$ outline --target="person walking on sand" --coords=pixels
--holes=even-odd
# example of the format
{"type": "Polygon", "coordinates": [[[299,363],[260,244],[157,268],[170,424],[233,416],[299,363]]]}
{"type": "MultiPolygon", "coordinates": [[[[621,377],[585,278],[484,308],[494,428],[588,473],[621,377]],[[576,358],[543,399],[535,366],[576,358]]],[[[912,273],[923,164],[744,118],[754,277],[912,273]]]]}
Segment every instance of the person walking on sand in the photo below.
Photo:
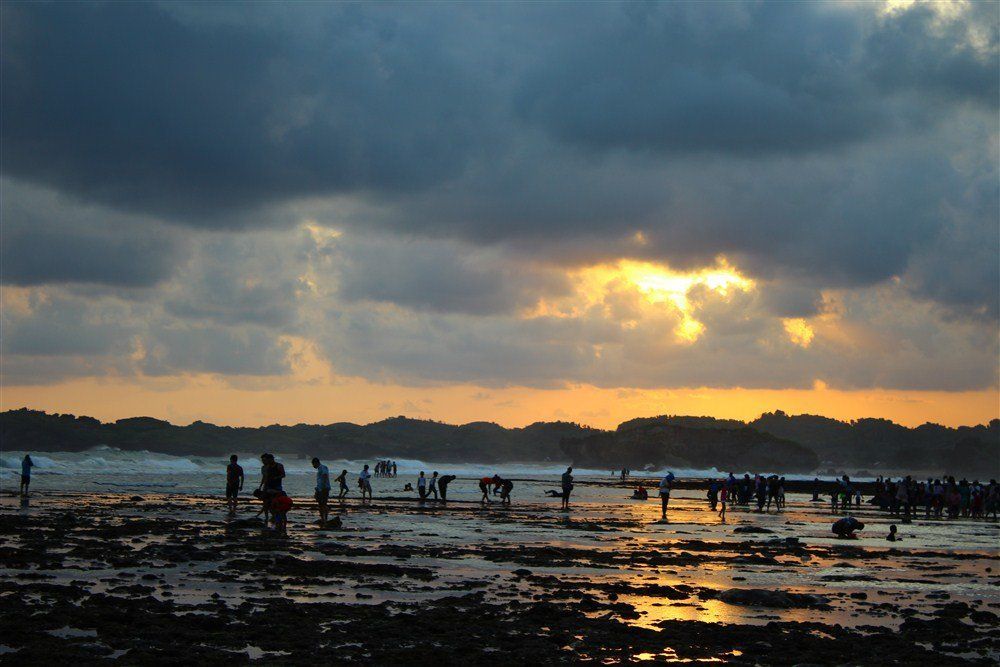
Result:
{"type": "Polygon", "coordinates": [[[440,492],[440,499],[442,503],[447,503],[447,490],[450,483],[456,479],[456,476],[452,475],[442,475],[438,481],[438,488],[440,492]]]}
{"type": "Polygon", "coordinates": [[[331,486],[328,467],[322,464],[318,458],[314,457],[312,460],[312,465],[316,471],[315,498],[317,502],[320,519],[320,526],[326,526],[328,518],[328,502],[331,486]]]}
{"type": "Polygon", "coordinates": [[[428,491],[428,495],[433,494],[435,501],[437,501],[439,497],[438,490],[439,477],[437,471],[433,471],[431,477],[429,481],[428,491]]]}
{"type": "Polygon", "coordinates": [[[572,467],[568,467],[561,477],[562,497],[561,509],[565,510],[569,510],[569,502],[570,496],[574,487],[573,482],[572,467]]]}
{"type": "Polygon", "coordinates": [[[659,493],[661,500],[661,520],[665,521],[670,495],[672,483],[675,478],[672,472],[668,472],[661,480],[659,484],[659,493]]]}
{"type": "Polygon", "coordinates": [[[237,462],[239,457],[235,454],[230,456],[230,462],[227,467],[226,501],[228,506],[230,516],[235,516],[237,512],[237,500],[239,491],[242,490],[245,478],[243,469],[237,462]]]}
{"type": "Polygon", "coordinates": [[[369,465],[365,464],[359,476],[359,485],[362,495],[362,500],[363,502],[367,493],[368,500],[371,501],[372,499],[371,473],[369,469],[369,465]]]}
{"type": "Polygon", "coordinates": [[[347,471],[345,468],[341,473],[336,479],[339,485],[338,499],[342,500],[345,498],[349,491],[348,485],[346,481],[347,471]]]}

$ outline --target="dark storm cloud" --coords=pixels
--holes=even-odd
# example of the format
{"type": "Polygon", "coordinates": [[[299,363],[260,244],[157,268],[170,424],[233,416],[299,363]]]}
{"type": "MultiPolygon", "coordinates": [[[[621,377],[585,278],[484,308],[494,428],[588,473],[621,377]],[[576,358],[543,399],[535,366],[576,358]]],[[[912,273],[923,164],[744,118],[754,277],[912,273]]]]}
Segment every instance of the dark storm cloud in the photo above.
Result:
{"type": "MultiPolygon", "coordinates": [[[[323,5],[324,13],[315,15],[316,34],[282,31],[279,21],[204,21],[195,8],[185,21],[159,5],[132,3],[6,3],[3,10],[4,172],[132,210],[159,213],[204,226],[239,226],[255,219],[248,211],[260,205],[301,195],[370,189],[404,191],[439,180],[460,167],[479,116],[477,82],[444,52],[430,25],[399,25],[400,21],[350,5],[323,5]]],[[[258,11],[251,5],[228,8],[233,19],[258,11]]],[[[306,21],[314,8],[285,6],[306,21]]],[[[213,6],[225,16],[226,6],[213,6]]]]}
{"type": "Polygon", "coordinates": [[[972,101],[994,110],[998,104],[997,19],[994,5],[979,2],[966,20],[949,23],[939,30],[934,7],[925,6],[877,20],[873,15],[877,5],[849,8],[822,3],[760,3],[756,5],[663,3],[610,9],[608,5],[592,6],[595,17],[580,29],[551,41],[538,65],[526,73],[515,95],[518,113],[562,140],[593,150],[624,149],[641,152],[734,154],[747,156],[812,152],[862,141],[876,134],[897,131],[902,123],[923,122],[930,112],[920,97],[932,92],[947,102],[972,101]],[[973,27],[985,31],[985,54],[968,42],[973,27]],[[894,99],[897,92],[910,92],[919,97],[894,99]]]}
{"type": "Polygon", "coordinates": [[[994,2],[970,2],[964,9],[968,12],[964,21],[942,21],[931,3],[921,3],[894,14],[892,19],[879,22],[877,28],[865,40],[866,63],[874,81],[890,90],[916,92],[922,95],[933,95],[945,101],[968,101],[995,111],[1000,103],[1000,80],[997,67],[998,29],[998,7],[994,2]]]}
{"type": "Polygon", "coordinates": [[[169,277],[185,246],[180,234],[150,220],[137,220],[108,209],[61,196],[51,191],[3,178],[0,182],[2,193],[0,211],[3,221],[3,234],[0,246],[0,278],[5,284],[32,285],[55,283],[87,283],[125,287],[149,287],[169,277]]]}
{"type": "Polygon", "coordinates": [[[527,74],[517,92],[518,113],[565,141],[593,149],[623,148],[643,152],[717,152],[734,154],[791,153],[816,150],[861,140],[886,124],[888,115],[856,66],[854,51],[860,32],[860,13],[826,11],[810,3],[763,3],[753,6],[666,4],[626,5],[623,11],[599,5],[590,9],[595,16],[582,30],[555,40],[537,67],[527,74]]]}
{"type": "Polygon", "coordinates": [[[130,346],[129,339],[137,330],[128,320],[128,314],[125,309],[117,305],[95,306],[84,301],[61,295],[43,299],[33,299],[31,315],[18,314],[10,308],[5,308],[2,318],[4,333],[2,348],[4,355],[46,356],[79,355],[99,356],[113,353],[120,354],[127,353],[130,346]]]}
{"type": "MultiPolygon", "coordinates": [[[[9,285],[62,285],[97,308],[112,290],[142,292],[152,312],[121,315],[145,354],[136,364],[147,373],[282,374],[289,370],[283,333],[320,339],[337,369],[370,377],[549,385],[571,380],[616,385],[809,386],[818,374],[837,386],[977,387],[993,380],[995,336],[970,347],[980,332],[948,331],[920,308],[923,299],[954,319],[994,331],[1000,297],[1000,204],[996,175],[998,20],[993,3],[972,3],[950,12],[919,5],[885,14],[871,3],[568,3],[435,5],[398,4],[136,3],[5,3],[2,8],[3,281],[9,285]],[[522,323],[509,314],[565,289],[559,270],[631,256],[691,269],[713,265],[720,253],[760,285],[761,296],[742,320],[713,303],[704,304],[708,332],[695,353],[668,340],[673,320],[621,332],[597,316],[522,323]],[[884,317],[879,330],[913,343],[890,353],[846,352],[817,342],[807,350],[770,345],[784,334],[776,318],[814,316],[824,289],[875,290],[890,283],[911,319],[866,312],[851,316],[860,322],[884,317]],[[343,232],[341,240],[309,249],[297,238],[306,219],[343,232]],[[938,339],[929,346],[919,329],[930,321],[938,339]],[[332,295],[338,307],[310,301],[332,295]]],[[[41,318],[13,339],[26,352],[5,364],[45,357],[41,318]]],[[[78,323],[50,320],[72,332],[102,322],[90,309],[78,323]]]]}

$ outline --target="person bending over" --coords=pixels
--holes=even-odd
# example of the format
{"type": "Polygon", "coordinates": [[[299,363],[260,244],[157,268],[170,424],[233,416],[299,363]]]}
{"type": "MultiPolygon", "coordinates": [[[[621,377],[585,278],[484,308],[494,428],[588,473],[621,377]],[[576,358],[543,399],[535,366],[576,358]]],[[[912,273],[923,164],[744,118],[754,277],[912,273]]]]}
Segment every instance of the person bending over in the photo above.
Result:
{"type": "Polygon", "coordinates": [[[832,526],[832,532],[840,539],[856,539],[855,531],[864,529],[865,525],[853,517],[849,516],[838,520],[832,526]]]}

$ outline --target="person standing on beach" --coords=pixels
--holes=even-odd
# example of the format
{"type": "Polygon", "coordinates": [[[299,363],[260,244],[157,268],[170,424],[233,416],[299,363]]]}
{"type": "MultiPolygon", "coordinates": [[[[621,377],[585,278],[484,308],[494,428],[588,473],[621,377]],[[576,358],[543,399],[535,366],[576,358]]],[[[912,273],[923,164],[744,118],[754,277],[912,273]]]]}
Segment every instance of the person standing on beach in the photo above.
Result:
{"type": "Polygon", "coordinates": [[[437,471],[433,471],[431,477],[429,481],[428,494],[433,494],[435,500],[438,500],[439,495],[438,490],[439,476],[437,471]]]}
{"type": "Polygon", "coordinates": [[[226,499],[230,516],[235,516],[237,512],[237,500],[239,491],[242,490],[244,482],[244,472],[242,467],[237,462],[239,458],[235,454],[230,456],[230,462],[227,467],[226,499]]]}
{"type": "Polygon", "coordinates": [[[343,500],[346,496],[349,490],[346,480],[347,472],[345,468],[341,473],[336,479],[339,485],[338,499],[343,500]]]}
{"type": "Polygon", "coordinates": [[[438,487],[440,491],[440,498],[442,503],[447,502],[447,489],[450,483],[456,479],[456,476],[452,475],[442,475],[438,481],[438,487]]]}
{"type": "Polygon", "coordinates": [[[312,464],[317,473],[315,489],[315,498],[317,502],[320,518],[320,525],[325,527],[328,517],[328,500],[331,486],[328,467],[322,464],[319,459],[314,457],[312,460],[312,464]]]}
{"type": "Polygon", "coordinates": [[[263,505],[262,510],[258,514],[263,513],[265,526],[270,516],[270,502],[277,493],[282,491],[282,479],[284,475],[284,467],[277,463],[273,455],[269,453],[263,453],[260,458],[262,463],[261,472],[261,481],[255,495],[261,499],[263,505]]]}
{"type": "Polygon", "coordinates": [[[661,480],[659,486],[659,492],[661,500],[661,520],[665,521],[670,495],[672,483],[675,478],[672,472],[668,472],[661,480]]]}
{"type": "Polygon", "coordinates": [[[719,490],[721,485],[718,481],[713,479],[709,482],[709,486],[707,494],[707,498],[709,502],[711,511],[717,511],[719,490]]]}
{"type": "Polygon", "coordinates": [[[25,454],[21,463],[21,475],[19,492],[22,497],[27,497],[30,485],[31,469],[34,465],[34,464],[29,454],[25,454]]]}
{"type": "Polygon", "coordinates": [[[369,465],[365,464],[363,469],[359,475],[359,485],[362,495],[362,500],[363,502],[367,493],[369,501],[372,499],[371,473],[369,470],[369,465]]]}
{"type": "Polygon", "coordinates": [[[719,493],[719,497],[721,508],[719,515],[722,521],[725,522],[726,509],[730,491],[728,485],[723,485],[719,493]]]}
{"type": "Polygon", "coordinates": [[[427,479],[425,476],[424,471],[420,471],[417,482],[418,493],[420,502],[422,503],[425,501],[427,494],[427,479]]]}
{"type": "Polygon", "coordinates": [[[562,499],[561,509],[565,510],[569,510],[569,501],[571,493],[574,487],[573,482],[572,467],[568,467],[565,473],[563,473],[561,477],[562,499]]]}

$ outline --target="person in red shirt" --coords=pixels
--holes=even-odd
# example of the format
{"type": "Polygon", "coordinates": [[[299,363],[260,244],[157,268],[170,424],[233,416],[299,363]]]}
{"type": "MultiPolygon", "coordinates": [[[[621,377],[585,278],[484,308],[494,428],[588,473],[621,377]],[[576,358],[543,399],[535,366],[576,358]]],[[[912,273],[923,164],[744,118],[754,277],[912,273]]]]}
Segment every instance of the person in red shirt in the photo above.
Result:
{"type": "Polygon", "coordinates": [[[487,504],[490,502],[489,495],[491,486],[497,486],[501,481],[500,477],[497,474],[492,477],[482,477],[479,483],[479,487],[483,495],[481,501],[482,504],[487,504]]]}
{"type": "Polygon", "coordinates": [[[292,498],[287,495],[282,490],[270,500],[270,507],[274,521],[274,528],[276,533],[283,536],[287,536],[287,513],[293,505],[292,498]]]}

